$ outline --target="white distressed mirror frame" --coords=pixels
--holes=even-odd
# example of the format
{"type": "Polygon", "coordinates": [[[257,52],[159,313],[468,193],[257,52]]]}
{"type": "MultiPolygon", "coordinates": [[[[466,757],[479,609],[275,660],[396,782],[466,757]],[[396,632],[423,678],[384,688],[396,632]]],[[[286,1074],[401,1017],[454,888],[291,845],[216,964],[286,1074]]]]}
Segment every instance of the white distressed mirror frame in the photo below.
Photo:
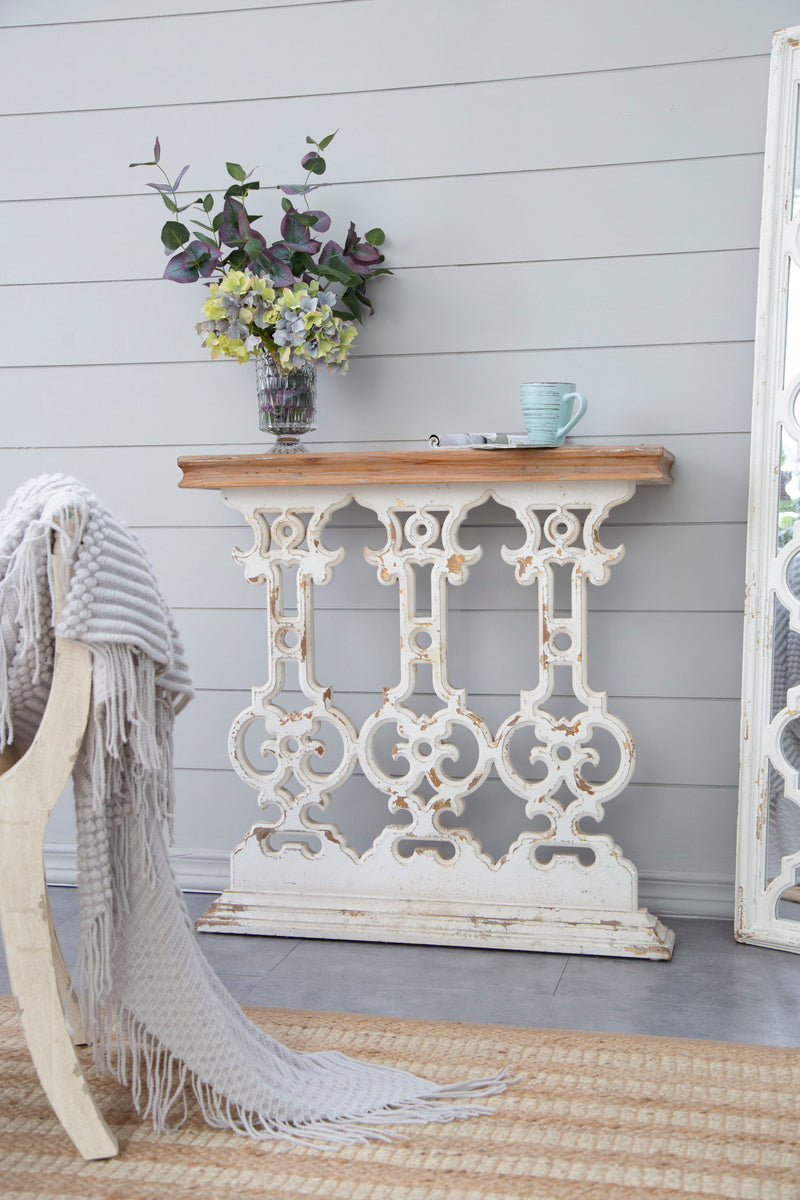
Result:
{"type": "Polygon", "coordinates": [[[777,32],[773,39],[768,107],[758,285],[745,600],[739,815],[737,844],[735,937],[741,941],[800,953],[800,904],[787,905],[781,897],[798,882],[800,839],[774,863],[775,850],[770,850],[771,798],[779,774],[784,798],[796,805],[800,829],[800,773],[785,756],[782,740],[788,725],[800,715],[800,687],[789,687],[784,706],[774,713],[773,694],[775,667],[773,658],[776,600],[788,611],[789,627],[800,634],[800,602],[787,585],[786,570],[791,559],[800,549],[800,521],[795,521],[789,542],[778,549],[778,515],[782,481],[781,454],[784,434],[800,441],[800,429],[794,405],[800,391],[800,374],[789,375],[786,365],[789,274],[792,270],[796,305],[800,298],[800,204],[795,201],[800,75],[800,30],[799,26],[777,32]]]}

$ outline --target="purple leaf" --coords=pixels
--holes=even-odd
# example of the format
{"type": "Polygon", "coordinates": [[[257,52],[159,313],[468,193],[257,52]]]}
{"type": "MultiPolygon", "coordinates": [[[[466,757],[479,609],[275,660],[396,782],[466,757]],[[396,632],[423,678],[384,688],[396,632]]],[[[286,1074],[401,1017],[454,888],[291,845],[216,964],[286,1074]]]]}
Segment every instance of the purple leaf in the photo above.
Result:
{"type": "Polygon", "coordinates": [[[177,191],[180,183],[187,170],[189,169],[189,165],[186,165],[180,172],[172,185],[173,191],[177,191]]]}
{"type": "Polygon", "coordinates": [[[252,268],[259,274],[268,275],[273,285],[278,287],[291,286],[294,282],[294,276],[288,264],[276,251],[276,246],[268,249],[261,250],[259,254],[251,258],[252,268]]]}
{"type": "Polygon", "coordinates": [[[313,227],[315,234],[327,232],[331,224],[331,219],[329,215],[320,210],[311,210],[309,215],[318,218],[313,227]]]}
{"type": "Polygon", "coordinates": [[[370,266],[360,262],[352,255],[347,255],[342,258],[347,266],[354,274],[362,276],[370,276],[372,273],[370,266]]]}
{"type": "Polygon", "coordinates": [[[167,265],[163,274],[163,278],[181,283],[194,282],[199,278],[199,269],[195,266],[191,267],[184,265],[184,255],[180,254],[172,258],[167,265]]]}
{"type": "Polygon", "coordinates": [[[221,251],[218,247],[214,246],[213,247],[201,242],[193,242],[188,249],[199,246],[205,251],[205,255],[199,265],[199,273],[203,278],[207,278],[214,272],[221,257],[221,251]]]}
{"type": "Polygon", "coordinates": [[[312,255],[319,251],[321,243],[312,239],[308,228],[301,219],[297,210],[291,209],[282,219],[280,230],[287,246],[294,250],[304,251],[312,255]]]}
{"type": "Polygon", "coordinates": [[[256,230],[252,228],[249,218],[244,208],[241,208],[238,218],[238,228],[241,239],[254,239],[264,247],[266,247],[266,241],[262,234],[256,230]]]}
{"type": "Polygon", "coordinates": [[[159,139],[160,138],[156,137],[154,145],[154,159],[155,163],[158,163],[160,159],[160,144],[159,139]]]}
{"type": "Polygon", "coordinates": [[[366,243],[359,242],[351,251],[349,256],[364,264],[374,265],[380,262],[382,257],[379,251],[374,247],[366,243]]]}
{"type": "Polygon", "coordinates": [[[321,264],[327,261],[333,254],[340,255],[342,252],[342,247],[332,239],[325,244],[319,257],[319,263],[321,264]]]}
{"type": "Polygon", "coordinates": [[[317,184],[315,185],[278,185],[279,189],[287,195],[305,195],[319,187],[327,185],[317,184]]]}
{"type": "Polygon", "coordinates": [[[213,273],[221,256],[220,250],[196,240],[190,243],[183,252],[172,258],[165,269],[163,278],[183,283],[196,281],[200,276],[206,278],[213,273]]]}
{"type": "Polygon", "coordinates": [[[145,185],[161,192],[170,192],[172,189],[169,184],[159,183],[154,183],[152,182],[145,185]]]}
{"type": "Polygon", "coordinates": [[[240,202],[229,196],[224,200],[223,211],[223,218],[219,230],[220,238],[224,245],[234,246],[241,241],[241,235],[239,231],[239,215],[245,211],[240,202]]]}

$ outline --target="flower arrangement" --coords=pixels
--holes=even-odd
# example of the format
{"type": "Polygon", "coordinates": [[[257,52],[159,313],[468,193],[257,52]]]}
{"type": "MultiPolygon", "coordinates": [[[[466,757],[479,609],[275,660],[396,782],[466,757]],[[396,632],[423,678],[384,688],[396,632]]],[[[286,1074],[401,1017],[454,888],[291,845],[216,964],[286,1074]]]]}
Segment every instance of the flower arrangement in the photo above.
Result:
{"type": "Polygon", "coordinates": [[[346,371],[348,351],[357,333],[356,324],[375,311],[366,291],[371,279],[389,272],[379,248],[385,241],[384,231],[376,226],[361,239],[351,221],[344,244],[318,238],[329,230],[332,221],[326,212],[309,209],[307,195],[325,184],[310,181],[324,174],[327,164],[322,155],[336,133],[319,140],[305,139],[314,148],[300,160],[307,173],[303,184],[277,185],[282,192],[281,239],[269,245],[254,223],[261,219],[246,210],[247,196],[262,186],[237,163],[226,163],[227,173],[234,181],[224,193],[221,209],[216,212],[212,193],[180,206],[177,191],[188,166],[172,182],[160,163],[160,143],[156,138],[152,160],[130,166],[156,166],[166,181],[147,184],[158,192],[171,215],[161,230],[161,241],[170,259],[162,277],[181,283],[209,280],[209,294],[202,308],[205,319],[195,326],[212,358],[229,357],[243,363],[257,355],[269,354],[283,375],[304,365],[324,363],[334,370],[346,371]],[[191,220],[195,234],[178,217],[189,209],[199,210],[200,219],[191,220]],[[305,212],[295,206],[296,197],[303,197],[305,212]]]}

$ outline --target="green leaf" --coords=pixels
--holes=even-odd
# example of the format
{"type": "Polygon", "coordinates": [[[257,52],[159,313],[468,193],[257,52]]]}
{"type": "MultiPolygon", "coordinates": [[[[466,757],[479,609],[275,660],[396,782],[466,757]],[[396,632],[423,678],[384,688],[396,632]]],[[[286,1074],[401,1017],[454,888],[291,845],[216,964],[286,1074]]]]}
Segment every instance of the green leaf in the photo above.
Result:
{"type": "Polygon", "coordinates": [[[166,194],[162,192],[163,193],[159,193],[165,205],[170,212],[176,213],[180,211],[174,200],[166,194]]]}
{"type": "Polygon", "coordinates": [[[319,270],[320,276],[323,276],[331,281],[340,282],[346,284],[352,280],[352,274],[347,270],[338,268],[328,262],[319,264],[319,270]]]}
{"type": "Polygon", "coordinates": [[[191,236],[188,227],[177,221],[167,221],[162,228],[161,233],[161,240],[166,249],[171,251],[179,248],[185,244],[191,236]]]}
{"type": "MultiPolygon", "coordinates": [[[[201,241],[207,245],[216,249],[218,248],[217,242],[207,234],[200,232],[195,236],[201,241]]],[[[196,222],[192,223],[196,226],[200,224],[196,222]]]]}
{"type": "Polygon", "coordinates": [[[243,246],[244,252],[249,260],[253,259],[261,253],[264,248],[261,242],[255,238],[250,238],[243,246]]]}
{"type": "Polygon", "coordinates": [[[257,190],[261,185],[257,182],[251,182],[243,184],[234,184],[229,187],[225,193],[225,197],[246,197],[250,190],[257,190]]]}
{"type": "Polygon", "coordinates": [[[201,203],[204,210],[207,213],[211,212],[214,206],[214,200],[213,196],[209,192],[204,198],[201,203]]]}
{"type": "Polygon", "coordinates": [[[234,249],[225,261],[236,269],[244,269],[247,265],[247,257],[245,253],[242,249],[234,249]]]}
{"type": "Polygon", "coordinates": [[[385,242],[385,233],[381,228],[377,227],[368,231],[365,235],[365,239],[370,245],[379,246],[385,242]]]}
{"type": "Polygon", "coordinates": [[[347,290],[340,298],[340,302],[348,309],[351,315],[358,321],[362,321],[362,312],[361,305],[353,292],[347,290]]]}
{"type": "Polygon", "coordinates": [[[319,143],[316,143],[320,151],[324,150],[331,142],[334,138],[338,132],[338,128],[337,130],[323,138],[319,143]]]}
{"type": "Polygon", "coordinates": [[[222,223],[224,217],[223,212],[218,212],[220,213],[215,214],[212,220],[212,227],[215,233],[218,231],[222,223]]]}
{"type": "Polygon", "coordinates": [[[130,163],[129,166],[130,167],[149,166],[158,165],[154,160],[150,160],[146,162],[140,162],[130,163]]]}
{"type": "Polygon", "coordinates": [[[236,163],[227,162],[226,167],[229,175],[240,183],[246,181],[247,175],[242,166],[236,163]]]}
{"type": "Polygon", "coordinates": [[[290,200],[286,197],[282,197],[281,202],[282,208],[285,213],[291,212],[293,206],[290,200]]]}

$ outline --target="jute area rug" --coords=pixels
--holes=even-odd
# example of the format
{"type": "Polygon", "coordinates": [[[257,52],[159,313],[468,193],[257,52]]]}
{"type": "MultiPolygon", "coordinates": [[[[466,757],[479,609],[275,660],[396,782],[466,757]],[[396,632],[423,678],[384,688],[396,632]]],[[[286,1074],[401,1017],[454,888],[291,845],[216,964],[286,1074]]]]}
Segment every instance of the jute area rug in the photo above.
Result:
{"type": "Polygon", "coordinates": [[[722,1043],[262,1009],[246,1010],[253,1020],[296,1049],[332,1049],[409,1069],[439,1081],[489,1073],[506,1063],[524,1078],[494,1101],[496,1114],[437,1126],[407,1127],[407,1140],[323,1150],[252,1141],[212,1130],[194,1118],[176,1134],[157,1136],[134,1114],[126,1091],[114,1082],[91,1073],[92,1088],[122,1147],[118,1159],[88,1163],[80,1159],[52,1115],[31,1066],[10,997],[0,999],[0,1197],[27,1200],[245,1200],[533,1200],[673,1200],[698,1196],[758,1200],[800,1199],[800,1051],[722,1043]]]}

